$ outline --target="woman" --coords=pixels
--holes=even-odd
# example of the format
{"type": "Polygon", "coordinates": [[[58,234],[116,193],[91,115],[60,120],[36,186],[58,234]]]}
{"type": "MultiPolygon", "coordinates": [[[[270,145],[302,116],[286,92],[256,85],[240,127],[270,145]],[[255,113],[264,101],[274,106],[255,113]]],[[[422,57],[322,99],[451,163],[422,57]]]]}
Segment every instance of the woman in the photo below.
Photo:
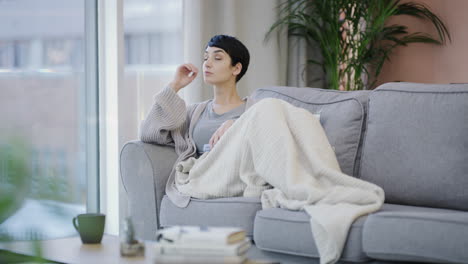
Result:
{"type": "Polygon", "coordinates": [[[316,245],[321,256],[321,263],[333,263],[339,260],[346,238],[347,232],[353,221],[362,215],[378,210],[384,202],[384,192],[379,186],[342,174],[334,152],[318,119],[305,109],[293,106],[285,101],[271,98],[262,100],[243,113],[254,101],[249,98],[240,99],[236,91],[236,83],[247,71],[249,58],[247,49],[237,39],[227,36],[215,36],[210,41],[205,51],[205,60],[203,64],[204,81],[213,85],[215,98],[186,108],[184,101],[175,93],[195,79],[199,71],[192,63],[179,66],[173,82],[155,97],[155,102],[141,129],[141,141],[174,145],[179,157],[166,185],[166,193],[175,205],[185,208],[192,197],[203,199],[239,196],[261,198],[262,208],[278,207],[294,210],[305,210],[311,217],[310,222],[316,245]],[[214,148],[200,156],[203,144],[208,144],[214,148]]]}
{"type": "MultiPolygon", "coordinates": [[[[250,97],[242,98],[238,95],[236,83],[245,75],[248,68],[250,57],[249,52],[245,46],[235,37],[224,35],[216,35],[210,39],[204,52],[203,75],[205,83],[213,85],[214,98],[200,103],[193,104],[187,107],[185,103],[176,93],[192,82],[199,74],[198,68],[190,63],[180,65],[177,69],[173,81],[162,91],[156,95],[154,103],[146,118],[142,123],[140,130],[140,139],[144,142],[161,144],[174,146],[178,157],[176,164],[191,157],[198,157],[206,150],[213,148],[223,135],[232,125],[254,102],[250,97]]],[[[167,182],[166,193],[176,205],[183,207],[187,205],[190,197],[177,191],[174,185],[174,179],[175,171],[173,170],[167,182]]]]}

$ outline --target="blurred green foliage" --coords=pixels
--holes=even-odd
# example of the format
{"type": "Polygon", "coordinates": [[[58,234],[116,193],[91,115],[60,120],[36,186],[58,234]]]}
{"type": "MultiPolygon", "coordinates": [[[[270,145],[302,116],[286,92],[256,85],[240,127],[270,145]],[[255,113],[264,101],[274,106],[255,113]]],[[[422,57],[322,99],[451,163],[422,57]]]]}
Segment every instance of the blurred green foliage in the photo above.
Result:
{"type": "MultiPolygon", "coordinates": [[[[30,154],[31,154],[30,144],[25,140],[17,136],[15,137],[9,137],[7,141],[4,136],[0,138],[0,224],[2,223],[17,211],[22,205],[29,192],[31,181],[30,154]]],[[[28,256],[17,254],[4,250],[0,250],[0,263],[53,263],[42,258],[42,250],[39,242],[35,240],[31,245],[35,256],[28,256]]],[[[8,234],[0,233],[0,242],[7,242],[13,240],[8,234]]],[[[34,240],[34,231],[30,230],[30,238],[34,240]]]]}
{"type": "Polygon", "coordinates": [[[21,206],[28,193],[31,181],[30,156],[30,148],[26,141],[22,140],[18,137],[12,137],[7,140],[0,141],[0,224],[4,222],[7,218],[16,212],[21,206]]]}

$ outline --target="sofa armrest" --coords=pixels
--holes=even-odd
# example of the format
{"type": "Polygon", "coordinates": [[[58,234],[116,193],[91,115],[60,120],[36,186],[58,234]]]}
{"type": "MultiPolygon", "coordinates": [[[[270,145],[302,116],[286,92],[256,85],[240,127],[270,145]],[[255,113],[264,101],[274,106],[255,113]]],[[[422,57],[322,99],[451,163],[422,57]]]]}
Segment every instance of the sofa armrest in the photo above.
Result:
{"type": "Polygon", "coordinates": [[[147,240],[154,240],[157,229],[160,227],[159,216],[161,201],[165,193],[165,189],[166,183],[177,157],[174,147],[158,145],[144,143],[140,141],[130,141],[125,144],[122,149],[120,155],[120,170],[121,180],[127,194],[129,214],[132,218],[136,236],[139,238],[147,240]]]}

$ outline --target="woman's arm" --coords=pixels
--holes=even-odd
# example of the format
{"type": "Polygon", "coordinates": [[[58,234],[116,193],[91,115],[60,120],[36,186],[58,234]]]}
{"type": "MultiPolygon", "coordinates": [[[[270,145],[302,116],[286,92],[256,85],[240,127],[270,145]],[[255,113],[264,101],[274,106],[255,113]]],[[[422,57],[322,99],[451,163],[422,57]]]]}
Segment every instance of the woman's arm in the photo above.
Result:
{"type": "Polygon", "coordinates": [[[167,145],[171,145],[173,142],[170,132],[182,126],[186,120],[187,114],[187,108],[184,101],[180,98],[170,86],[168,86],[154,97],[154,102],[146,117],[142,122],[140,128],[140,140],[147,143],[154,143],[167,145]]]}
{"type": "MultiPolygon", "coordinates": [[[[188,118],[193,109],[193,105],[187,108],[184,100],[177,95],[177,92],[193,81],[196,76],[197,76],[198,70],[193,64],[182,64],[177,68],[175,76],[172,82],[154,97],[154,102],[146,117],[141,124],[139,133],[140,135],[140,140],[147,143],[154,143],[168,145],[175,145],[171,133],[176,130],[187,130],[190,122],[188,118]]],[[[183,135],[187,131],[178,131],[183,135]]]]}

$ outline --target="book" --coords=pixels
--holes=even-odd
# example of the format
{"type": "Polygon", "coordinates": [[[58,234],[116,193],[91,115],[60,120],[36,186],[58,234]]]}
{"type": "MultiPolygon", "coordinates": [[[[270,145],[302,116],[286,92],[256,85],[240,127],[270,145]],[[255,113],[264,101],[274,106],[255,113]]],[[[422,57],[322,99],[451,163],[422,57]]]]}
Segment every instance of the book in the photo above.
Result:
{"type": "Polygon", "coordinates": [[[192,244],[199,243],[204,244],[225,245],[234,244],[238,242],[242,241],[246,239],[246,233],[243,229],[235,227],[214,227],[192,226],[174,226],[158,230],[157,235],[157,240],[160,241],[162,240],[173,243],[185,243],[192,244]]]}
{"type": "Polygon", "coordinates": [[[195,264],[239,264],[244,263],[247,259],[245,255],[239,256],[212,256],[208,257],[204,256],[195,256],[173,255],[155,255],[154,259],[154,263],[159,264],[164,264],[175,263],[182,264],[180,263],[195,264]]]}
{"type": "Polygon", "coordinates": [[[156,243],[155,248],[156,254],[165,255],[176,255],[199,256],[239,256],[245,254],[251,246],[251,241],[247,237],[246,239],[235,244],[223,245],[208,245],[200,243],[192,244],[184,243],[182,244],[163,241],[156,243]]]}

